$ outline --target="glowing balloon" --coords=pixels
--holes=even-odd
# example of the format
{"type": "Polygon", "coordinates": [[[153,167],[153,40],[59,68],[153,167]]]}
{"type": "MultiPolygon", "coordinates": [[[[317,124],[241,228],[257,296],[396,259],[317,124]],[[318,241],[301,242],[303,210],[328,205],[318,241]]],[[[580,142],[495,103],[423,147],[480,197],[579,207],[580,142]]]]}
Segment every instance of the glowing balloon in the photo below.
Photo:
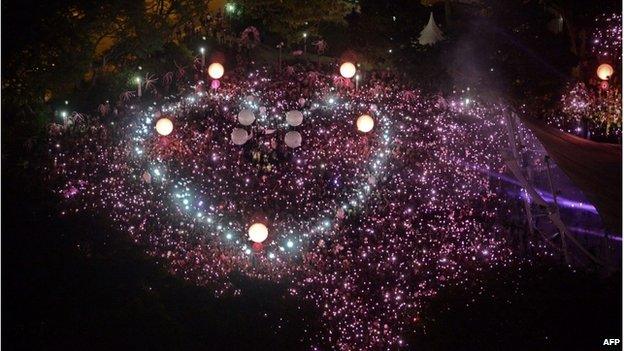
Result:
{"type": "Polygon", "coordinates": [[[249,239],[254,242],[257,243],[261,243],[265,241],[267,239],[268,235],[268,229],[264,224],[260,223],[255,223],[249,227],[248,231],[249,239]]]}
{"type": "Polygon", "coordinates": [[[374,125],[374,121],[372,117],[368,115],[364,114],[366,115],[361,115],[357,120],[356,125],[357,123],[357,128],[360,132],[367,133],[371,131],[373,129],[374,125]]]}
{"type": "Polygon", "coordinates": [[[613,75],[614,71],[613,67],[610,65],[606,63],[599,65],[596,72],[598,77],[602,80],[607,80],[613,75]]]}
{"type": "Polygon", "coordinates": [[[218,63],[212,63],[208,68],[208,72],[209,76],[213,79],[220,79],[224,74],[224,68],[222,64],[218,63]]]}
{"type": "Polygon", "coordinates": [[[173,124],[171,120],[167,118],[162,118],[157,121],[156,126],[155,125],[156,130],[160,135],[165,136],[169,135],[173,130],[173,124]]]}
{"type": "Polygon", "coordinates": [[[291,148],[296,148],[301,146],[302,142],[302,137],[300,133],[296,131],[291,131],[285,134],[284,140],[287,146],[291,148]]]}
{"type": "Polygon", "coordinates": [[[246,143],[246,142],[249,138],[248,132],[244,129],[240,128],[234,128],[231,134],[231,138],[232,142],[236,145],[242,145],[246,143]]]}
{"type": "Polygon", "coordinates": [[[286,120],[289,125],[294,126],[298,126],[302,124],[303,120],[303,113],[299,111],[295,110],[291,110],[286,113],[286,120]]]}
{"type": "Polygon", "coordinates": [[[340,74],[345,78],[350,79],[354,76],[356,72],[356,68],[354,64],[349,62],[344,62],[340,67],[340,74]]]}
{"type": "Polygon", "coordinates": [[[248,109],[245,109],[240,111],[237,118],[238,118],[239,123],[245,126],[251,125],[255,120],[254,112],[248,109]]]}

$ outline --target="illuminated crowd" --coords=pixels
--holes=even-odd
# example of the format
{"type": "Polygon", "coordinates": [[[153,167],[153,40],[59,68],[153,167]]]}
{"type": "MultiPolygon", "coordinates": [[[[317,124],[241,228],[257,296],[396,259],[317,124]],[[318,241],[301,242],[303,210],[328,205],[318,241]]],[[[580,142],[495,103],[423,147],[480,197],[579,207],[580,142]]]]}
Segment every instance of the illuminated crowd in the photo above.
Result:
{"type": "Polygon", "coordinates": [[[621,75],[618,71],[621,66],[622,28],[622,14],[615,14],[604,14],[595,18],[595,26],[590,34],[589,49],[594,58],[586,61],[578,66],[581,73],[592,78],[585,80],[569,82],[564,88],[557,104],[552,108],[539,111],[541,117],[551,125],[561,130],[590,139],[615,143],[621,143],[622,135],[622,110],[621,75]]]}
{"type": "Polygon", "coordinates": [[[229,277],[233,272],[286,285],[289,293],[315,304],[326,328],[309,338],[312,349],[329,347],[340,350],[393,349],[407,344],[403,336],[419,322],[424,299],[435,296],[442,287],[453,285],[480,290],[480,272],[512,265],[515,259],[507,240],[503,219],[509,218],[514,199],[508,199],[498,174],[504,173],[501,151],[507,144],[503,106],[483,104],[469,88],[447,97],[426,94],[404,84],[387,72],[369,72],[357,89],[352,82],[338,75],[337,67],[319,72],[293,66],[278,74],[266,68],[227,72],[218,82],[193,82],[183,93],[152,104],[133,102],[113,120],[104,122],[99,118],[88,118],[62,130],[51,138],[51,182],[64,201],[62,215],[99,213],[112,220],[113,225],[129,235],[174,274],[214,290],[216,295],[240,293],[229,277]],[[250,242],[248,227],[261,222],[269,229],[266,241],[250,242]],[[371,116],[375,125],[369,133],[357,129],[356,120],[363,114],[371,116]],[[164,117],[171,121],[174,129],[166,136],[158,134],[154,125],[164,117]],[[299,125],[285,120],[287,111],[301,111],[304,121],[299,125]],[[299,147],[287,146],[285,139],[288,132],[298,132],[301,138],[299,147]],[[241,146],[233,142],[233,130],[242,128],[247,139],[241,146]],[[240,111],[253,112],[253,121],[239,119],[240,111]]]}

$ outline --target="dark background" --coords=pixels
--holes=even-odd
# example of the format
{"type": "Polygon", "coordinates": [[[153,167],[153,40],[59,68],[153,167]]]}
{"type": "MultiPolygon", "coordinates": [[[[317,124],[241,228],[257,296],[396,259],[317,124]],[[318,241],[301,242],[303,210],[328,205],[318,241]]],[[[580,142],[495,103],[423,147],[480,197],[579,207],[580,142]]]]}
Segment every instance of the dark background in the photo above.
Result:
{"type": "MultiPolygon", "coordinates": [[[[259,281],[250,281],[235,275],[231,278],[243,291],[241,296],[215,298],[209,288],[198,287],[167,274],[164,269],[132,242],[125,233],[114,231],[104,217],[84,215],[60,217],[57,200],[34,174],[2,172],[2,347],[9,350],[307,350],[306,333],[328,327],[321,325],[314,310],[304,302],[294,300],[286,295],[282,287],[259,281]]],[[[421,315],[421,323],[406,337],[411,349],[442,350],[601,350],[603,338],[619,338],[621,330],[621,281],[619,272],[603,273],[574,272],[553,262],[486,273],[484,290],[480,293],[463,289],[447,289],[429,303],[421,315]]]]}
{"type": "MultiPolygon", "coordinates": [[[[88,0],[48,1],[2,1],[2,346],[8,350],[308,350],[308,336],[329,326],[321,325],[316,312],[305,302],[289,298],[284,287],[232,276],[242,295],[215,298],[210,288],[199,287],[171,276],[124,233],[113,230],[107,219],[98,215],[59,216],[59,200],[46,183],[47,127],[67,99],[72,110],[93,113],[100,102],[118,97],[140,64],[152,73],[171,69],[171,62],[189,63],[200,41],[191,36],[177,46],[162,40],[168,37],[142,19],[133,2],[88,0]],[[117,69],[87,81],[84,74],[102,62],[91,56],[88,36],[83,35],[97,24],[105,28],[115,13],[126,13],[138,26],[130,29],[142,35],[122,39],[110,59],[117,69]],[[81,8],[88,17],[81,23],[68,17],[68,9],[81,8]],[[54,92],[50,101],[43,101],[46,88],[54,92]],[[41,71],[32,68],[46,62],[41,71]]],[[[443,1],[430,9],[410,0],[391,1],[361,0],[361,14],[348,16],[346,26],[322,22],[312,34],[324,36],[331,46],[327,55],[336,57],[355,46],[361,48],[359,59],[373,62],[384,68],[401,68],[406,76],[429,90],[447,92],[458,86],[472,85],[512,101],[541,101],[529,106],[552,103],[565,83],[575,79],[569,71],[590,57],[570,53],[568,33],[553,35],[544,28],[552,16],[544,8],[561,6],[579,30],[590,25],[597,12],[622,10],[618,1],[539,1],[489,0],[490,20],[476,19],[470,6],[455,9],[453,23],[446,23],[443,1]],[[432,10],[448,39],[431,50],[414,50],[411,44],[432,10]]],[[[415,329],[406,335],[411,350],[616,350],[622,347],[602,346],[604,338],[621,338],[621,272],[570,270],[556,260],[484,273],[484,290],[448,289],[427,304],[415,329]]],[[[250,23],[258,26],[269,44],[287,40],[244,13],[230,24],[238,31],[250,23]]],[[[288,48],[297,49],[297,41],[288,48]]]]}

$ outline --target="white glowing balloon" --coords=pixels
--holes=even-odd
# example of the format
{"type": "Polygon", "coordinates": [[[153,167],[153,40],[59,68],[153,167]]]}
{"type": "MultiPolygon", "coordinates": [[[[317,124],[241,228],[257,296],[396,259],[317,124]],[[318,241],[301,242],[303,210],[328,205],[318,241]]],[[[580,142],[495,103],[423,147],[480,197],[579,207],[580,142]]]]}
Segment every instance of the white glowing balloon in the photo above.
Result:
{"type": "Polygon", "coordinates": [[[296,148],[301,146],[302,142],[302,137],[300,133],[296,131],[291,131],[285,134],[284,140],[287,146],[291,148],[296,148]]]}
{"type": "Polygon", "coordinates": [[[597,76],[602,80],[607,80],[613,75],[614,71],[613,67],[610,65],[605,63],[598,66],[596,73],[597,71],[597,76]]]}
{"type": "Polygon", "coordinates": [[[356,125],[357,123],[357,128],[360,132],[367,133],[371,131],[373,129],[374,125],[374,121],[372,117],[368,115],[364,114],[366,115],[361,115],[357,120],[356,125]]]}
{"type": "Polygon", "coordinates": [[[224,66],[219,63],[212,63],[208,68],[208,72],[209,76],[213,79],[220,79],[224,74],[224,66]]]}
{"type": "Polygon", "coordinates": [[[303,120],[303,113],[299,111],[295,110],[291,110],[286,113],[286,120],[289,125],[294,126],[298,126],[302,124],[303,120]]]}
{"type": "Polygon", "coordinates": [[[160,135],[165,136],[169,135],[173,130],[173,124],[171,120],[167,118],[162,118],[157,121],[156,126],[155,125],[156,130],[160,135]]]}
{"type": "Polygon", "coordinates": [[[238,115],[238,119],[239,123],[246,126],[251,125],[255,120],[254,112],[248,109],[245,109],[240,111],[238,115]]]}
{"type": "Polygon", "coordinates": [[[232,142],[236,145],[242,145],[246,143],[246,142],[249,138],[248,132],[244,129],[240,128],[234,128],[231,134],[231,138],[232,142]]]}
{"type": "Polygon", "coordinates": [[[257,243],[261,243],[265,241],[267,239],[268,235],[268,229],[265,224],[259,223],[254,223],[249,227],[248,231],[249,239],[254,242],[257,243]]]}
{"type": "Polygon", "coordinates": [[[354,76],[356,72],[356,68],[354,64],[350,62],[344,62],[340,67],[340,74],[345,78],[350,79],[354,76]]]}

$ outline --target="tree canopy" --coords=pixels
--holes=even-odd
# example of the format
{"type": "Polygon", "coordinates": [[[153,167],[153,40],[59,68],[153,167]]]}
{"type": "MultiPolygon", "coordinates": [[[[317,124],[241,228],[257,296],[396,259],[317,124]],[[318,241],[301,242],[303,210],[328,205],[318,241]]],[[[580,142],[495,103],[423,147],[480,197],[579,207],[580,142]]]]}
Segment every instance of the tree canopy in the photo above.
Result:
{"type": "Polygon", "coordinates": [[[243,0],[239,4],[244,8],[242,12],[244,16],[263,26],[267,30],[274,33],[290,42],[301,40],[303,32],[314,34],[318,34],[319,26],[323,23],[331,23],[346,24],[345,17],[354,5],[351,1],[339,0],[341,1],[325,0],[308,0],[304,1],[296,0],[243,0]]]}

